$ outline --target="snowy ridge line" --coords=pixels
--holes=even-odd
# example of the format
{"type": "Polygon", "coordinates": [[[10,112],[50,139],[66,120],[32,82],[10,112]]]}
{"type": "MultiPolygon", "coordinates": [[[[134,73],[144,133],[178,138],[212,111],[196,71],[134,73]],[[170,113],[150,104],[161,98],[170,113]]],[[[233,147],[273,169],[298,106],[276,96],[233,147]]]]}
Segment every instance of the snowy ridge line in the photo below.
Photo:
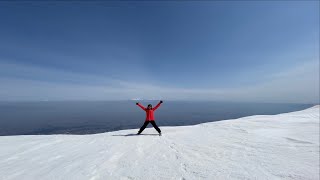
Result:
{"type": "MultiPolygon", "coordinates": [[[[309,108],[298,111],[289,112],[285,113],[281,113],[273,115],[255,115],[242,117],[234,119],[223,119],[218,121],[210,122],[206,122],[193,125],[175,126],[162,126],[162,128],[166,128],[183,127],[184,127],[203,126],[201,125],[205,126],[205,124],[217,123],[223,121],[235,121],[239,120],[243,121],[244,120],[249,120],[257,117],[261,118],[260,117],[274,116],[285,115],[297,113],[303,112],[309,110],[315,109],[319,109],[319,113],[320,111],[320,105],[316,105],[309,108]]],[[[130,130],[137,131],[140,129],[124,129],[126,130],[121,130],[105,132],[108,133],[112,133],[120,131],[126,131],[130,130]]],[[[103,134],[105,133],[100,133],[103,134]]],[[[87,134],[90,135],[92,134],[87,134]]],[[[148,129],[147,127],[146,129],[148,129]]],[[[152,130],[152,127],[151,128],[152,130]]]]}

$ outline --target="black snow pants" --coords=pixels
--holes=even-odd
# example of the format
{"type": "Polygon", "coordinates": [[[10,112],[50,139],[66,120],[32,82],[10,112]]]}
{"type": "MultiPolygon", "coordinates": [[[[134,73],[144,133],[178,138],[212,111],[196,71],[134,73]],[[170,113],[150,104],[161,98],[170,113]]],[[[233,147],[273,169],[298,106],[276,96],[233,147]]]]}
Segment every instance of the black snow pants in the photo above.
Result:
{"type": "Polygon", "coordinates": [[[161,133],[161,131],[155,122],[155,121],[145,121],[143,125],[140,129],[138,133],[140,134],[147,126],[149,123],[150,122],[153,126],[158,132],[159,133],[161,133]]]}

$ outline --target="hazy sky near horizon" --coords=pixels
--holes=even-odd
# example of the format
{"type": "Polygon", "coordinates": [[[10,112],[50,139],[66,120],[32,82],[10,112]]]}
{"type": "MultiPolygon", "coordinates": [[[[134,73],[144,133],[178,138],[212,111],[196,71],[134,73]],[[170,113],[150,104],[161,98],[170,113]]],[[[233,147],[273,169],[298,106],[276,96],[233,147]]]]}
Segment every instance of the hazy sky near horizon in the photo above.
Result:
{"type": "Polygon", "coordinates": [[[319,103],[319,1],[261,1],[230,1],[226,2],[216,1],[196,1],[112,2],[58,2],[47,2],[29,1],[27,2],[0,2],[0,101],[53,100],[121,100],[137,98],[147,99],[241,101],[268,102],[319,103]]]}

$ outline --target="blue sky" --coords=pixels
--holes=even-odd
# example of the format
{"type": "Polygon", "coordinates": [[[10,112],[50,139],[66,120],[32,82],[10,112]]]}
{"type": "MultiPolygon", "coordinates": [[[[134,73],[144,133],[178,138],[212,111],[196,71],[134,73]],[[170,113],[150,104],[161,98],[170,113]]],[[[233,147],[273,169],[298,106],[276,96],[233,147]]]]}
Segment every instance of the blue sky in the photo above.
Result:
{"type": "Polygon", "coordinates": [[[275,102],[319,103],[319,1],[264,1],[260,2],[252,1],[214,1],[196,1],[113,2],[45,2],[31,1],[26,3],[20,2],[0,2],[0,100],[24,101],[29,100],[120,100],[133,98],[175,100],[206,100],[229,101],[275,102]]]}

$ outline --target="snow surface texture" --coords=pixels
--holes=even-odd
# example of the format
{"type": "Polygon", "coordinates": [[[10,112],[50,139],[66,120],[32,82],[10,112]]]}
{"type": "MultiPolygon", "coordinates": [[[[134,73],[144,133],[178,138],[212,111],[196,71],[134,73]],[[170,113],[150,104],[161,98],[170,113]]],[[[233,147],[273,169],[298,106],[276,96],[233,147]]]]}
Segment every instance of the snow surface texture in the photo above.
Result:
{"type": "Polygon", "coordinates": [[[146,129],[142,135],[135,136],[137,129],[127,130],[91,135],[41,135],[19,136],[0,136],[0,179],[35,180],[57,179],[92,180],[99,179],[103,180],[122,179],[244,179],[319,179],[319,105],[315,107],[301,111],[276,115],[263,115],[246,117],[238,119],[207,123],[191,126],[169,127],[162,127],[163,136],[159,136],[153,128],[146,129]]]}

